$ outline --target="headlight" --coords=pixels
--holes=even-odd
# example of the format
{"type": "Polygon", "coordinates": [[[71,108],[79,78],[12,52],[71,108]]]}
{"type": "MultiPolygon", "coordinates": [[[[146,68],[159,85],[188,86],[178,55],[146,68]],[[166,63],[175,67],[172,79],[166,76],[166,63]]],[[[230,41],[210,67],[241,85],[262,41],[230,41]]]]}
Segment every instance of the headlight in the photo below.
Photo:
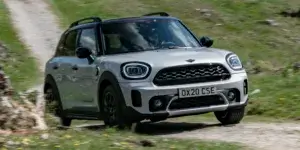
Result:
{"type": "Polygon", "coordinates": [[[137,62],[128,62],[130,63],[126,63],[121,66],[121,72],[122,76],[126,79],[143,79],[147,78],[150,73],[151,69],[150,65],[146,64],[147,63],[137,62]]]}
{"type": "Polygon", "coordinates": [[[232,54],[229,54],[226,56],[226,60],[229,66],[234,70],[242,70],[243,68],[243,66],[239,58],[236,54],[230,53],[232,54]]]}

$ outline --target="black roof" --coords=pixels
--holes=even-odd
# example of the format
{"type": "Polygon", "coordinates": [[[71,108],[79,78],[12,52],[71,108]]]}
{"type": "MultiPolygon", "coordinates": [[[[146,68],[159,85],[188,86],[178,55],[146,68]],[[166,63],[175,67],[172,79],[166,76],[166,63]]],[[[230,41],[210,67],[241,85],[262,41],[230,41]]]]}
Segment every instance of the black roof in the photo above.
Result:
{"type": "Polygon", "coordinates": [[[139,17],[129,17],[121,18],[111,19],[105,20],[104,19],[103,24],[108,23],[120,23],[128,21],[140,20],[149,19],[169,19],[178,20],[178,19],[174,17],[158,16],[141,16],[139,17]]]}
{"type": "Polygon", "coordinates": [[[75,25],[72,27],[72,24],[71,27],[66,31],[68,31],[81,28],[86,28],[91,27],[95,25],[100,23],[104,24],[115,23],[120,23],[130,21],[140,20],[149,19],[166,19],[179,20],[178,18],[169,16],[141,16],[137,17],[131,17],[117,18],[113,19],[101,20],[101,22],[98,21],[94,22],[86,23],[75,25]]]}

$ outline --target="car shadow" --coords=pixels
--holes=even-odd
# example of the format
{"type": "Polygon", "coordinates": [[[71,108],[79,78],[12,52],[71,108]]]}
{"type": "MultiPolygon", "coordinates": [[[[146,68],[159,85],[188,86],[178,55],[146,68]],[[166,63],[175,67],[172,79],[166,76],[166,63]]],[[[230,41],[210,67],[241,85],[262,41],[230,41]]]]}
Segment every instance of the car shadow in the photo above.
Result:
{"type": "MultiPolygon", "coordinates": [[[[134,127],[132,127],[131,131],[133,131],[138,134],[147,135],[163,135],[172,134],[190,131],[198,130],[202,129],[215,127],[219,126],[223,126],[221,124],[211,123],[212,124],[200,123],[195,123],[179,122],[175,122],[165,121],[163,122],[159,122],[155,123],[149,122],[143,122],[138,124],[134,127]]],[[[76,128],[81,128],[96,131],[100,131],[105,129],[108,127],[106,127],[101,123],[97,124],[85,124],[76,126],[76,128]]]]}
{"type": "Polygon", "coordinates": [[[214,127],[219,126],[221,126],[221,124],[214,124],[196,123],[178,122],[169,122],[165,121],[167,122],[161,122],[155,123],[147,122],[139,124],[135,129],[135,132],[139,134],[154,135],[163,135],[179,133],[184,132],[197,130],[214,127]]]}
{"type": "Polygon", "coordinates": [[[95,131],[99,131],[103,130],[107,128],[103,123],[98,123],[100,124],[87,124],[77,125],[76,128],[81,128],[95,131]]]}

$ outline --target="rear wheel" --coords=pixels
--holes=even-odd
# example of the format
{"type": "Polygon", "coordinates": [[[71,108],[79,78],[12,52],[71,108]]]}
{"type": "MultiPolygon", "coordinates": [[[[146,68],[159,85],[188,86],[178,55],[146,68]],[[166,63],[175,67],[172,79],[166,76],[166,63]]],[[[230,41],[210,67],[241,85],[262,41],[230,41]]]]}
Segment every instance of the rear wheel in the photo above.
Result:
{"type": "Polygon", "coordinates": [[[123,108],[125,105],[121,98],[121,93],[119,93],[113,88],[114,87],[110,85],[105,88],[105,89],[102,96],[103,104],[104,121],[105,125],[110,126],[110,127],[117,126],[122,129],[126,128],[127,127],[131,127],[131,125],[132,123],[126,119],[123,112],[123,108]]]}
{"type": "Polygon", "coordinates": [[[65,117],[63,113],[63,110],[59,94],[58,90],[55,83],[54,82],[50,80],[51,81],[48,81],[49,86],[47,88],[45,93],[46,105],[46,110],[51,113],[52,113],[56,116],[60,118],[60,124],[63,126],[70,126],[71,124],[72,119],[65,117]]]}
{"type": "Polygon", "coordinates": [[[71,125],[72,119],[63,117],[60,117],[60,122],[62,126],[66,126],[67,127],[71,125]]]}
{"type": "Polygon", "coordinates": [[[245,107],[237,109],[230,109],[225,111],[221,111],[215,112],[214,113],[217,119],[224,125],[233,124],[237,124],[243,119],[245,111],[245,107]]]}

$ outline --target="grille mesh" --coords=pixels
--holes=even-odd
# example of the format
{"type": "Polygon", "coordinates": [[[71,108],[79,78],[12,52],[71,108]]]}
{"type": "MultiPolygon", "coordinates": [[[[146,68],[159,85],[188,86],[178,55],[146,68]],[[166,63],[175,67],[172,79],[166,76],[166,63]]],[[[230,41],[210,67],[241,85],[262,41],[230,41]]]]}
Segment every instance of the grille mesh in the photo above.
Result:
{"type": "Polygon", "coordinates": [[[183,66],[176,67],[166,68],[158,72],[158,73],[155,77],[153,83],[159,86],[172,85],[176,85],[193,83],[210,82],[216,81],[225,80],[229,79],[231,76],[229,72],[223,65],[219,64],[201,64],[197,65],[183,66]]]}
{"type": "Polygon", "coordinates": [[[185,98],[176,100],[171,103],[169,107],[169,110],[178,110],[183,109],[198,108],[211,106],[216,105],[220,105],[225,104],[223,98],[218,95],[213,95],[211,96],[206,96],[190,98],[185,98]]]}

